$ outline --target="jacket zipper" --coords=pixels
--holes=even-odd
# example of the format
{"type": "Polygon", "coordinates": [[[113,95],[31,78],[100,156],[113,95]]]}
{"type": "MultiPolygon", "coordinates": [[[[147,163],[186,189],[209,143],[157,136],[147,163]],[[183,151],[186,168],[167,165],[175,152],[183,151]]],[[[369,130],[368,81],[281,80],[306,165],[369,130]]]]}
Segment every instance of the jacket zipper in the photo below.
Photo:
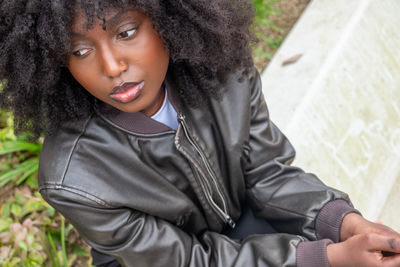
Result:
{"type": "Polygon", "coordinates": [[[222,202],[223,206],[223,210],[217,205],[213,199],[210,191],[211,189],[210,183],[205,175],[200,175],[203,173],[199,171],[200,182],[206,197],[206,198],[213,208],[217,215],[223,219],[223,221],[227,223],[231,228],[235,228],[235,223],[232,219],[228,213],[227,208],[226,202],[220,187],[217,182],[215,175],[210,166],[203,152],[198,145],[193,139],[189,133],[187,129],[187,124],[186,126],[185,118],[183,114],[179,114],[178,117],[184,131],[184,133],[189,142],[195,149],[199,154],[213,183],[217,189],[217,193],[222,202]]]}

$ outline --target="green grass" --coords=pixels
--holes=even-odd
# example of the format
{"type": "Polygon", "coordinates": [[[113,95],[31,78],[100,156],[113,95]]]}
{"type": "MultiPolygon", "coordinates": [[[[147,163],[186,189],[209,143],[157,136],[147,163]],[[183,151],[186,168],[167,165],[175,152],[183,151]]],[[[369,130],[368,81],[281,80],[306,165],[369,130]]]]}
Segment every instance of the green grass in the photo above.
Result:
{"type": "Polygon", "coordinates": [[[284,31],[282,29],[275,25],[272,19],[273,16],[280,16],[281,14],[279,10],[275,4],[281,0],[253,0],[254,10],[255,8],[254,26],[253,31],[256,35],[259,40],[259,42],[253,45],[253,52],[254,58],[256,62],[268,60],[272,58],[274,50],[275,52],[281,44],[283,40],[282,36],[272,37],[265,33],[273,31],[278,33],[282,33],[284,31]]]}

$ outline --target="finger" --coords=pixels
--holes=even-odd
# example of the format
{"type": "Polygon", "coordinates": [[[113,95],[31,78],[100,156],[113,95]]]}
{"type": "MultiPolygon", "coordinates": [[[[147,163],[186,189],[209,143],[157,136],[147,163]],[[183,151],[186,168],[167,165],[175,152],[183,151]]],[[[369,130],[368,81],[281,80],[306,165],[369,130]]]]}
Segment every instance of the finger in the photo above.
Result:
{"type": "Polygon", "coordinates": [[[372,233],[379,235],[385,236],[389,238],[400,239],[400,234],[399,234],[396,232],[384,229],[380,230],[374,231],[369,232],[372,233]]]}
{"type": "Polygon", "coordinates": [[[397,238],[400,238],[400,233],[397,232],[391,228],[387,226],[382,224],[380,226],[379,224],[375,224],[376,226],[375,225],[376,230],[381,231],[379,232],[385,233],[389,235],[392,235],[397,238]]]}
{"type": "Polygon", "coordinates": [[[370,234],[366,234],[368,235],[365,235],[366,241],[368,245],[368,249],[371,251],[384,251],[389,252],[400,253],[400,239],[392,237],[389,237],[385,235],[370,234]]]}
{"type": "Polygon", "coordinates": [[[368,221],[369,223],[370,224],[359,233],[366,233],[364,234],[371,233],[381,234],[383,235],[392,236],[396,238],[400,238],[400,233],[397,232],[388,226],[384,225],[385,224],[376,223],[368,221]]]}
{"type": "Polygon", "coordinates": [[[399,233],[388,227],[387,226],[388,230],[388,233],[392,234],[395,238],[399,238],[400,240],[400,233],[399,233]]]}
{"type": "Polygon", "coordinates": [[[395,254],[394,256],[386,257],[383,258],[382,261],[383,266],[388,267],[396,267],[400,266],[400,254],[395,254]]]}

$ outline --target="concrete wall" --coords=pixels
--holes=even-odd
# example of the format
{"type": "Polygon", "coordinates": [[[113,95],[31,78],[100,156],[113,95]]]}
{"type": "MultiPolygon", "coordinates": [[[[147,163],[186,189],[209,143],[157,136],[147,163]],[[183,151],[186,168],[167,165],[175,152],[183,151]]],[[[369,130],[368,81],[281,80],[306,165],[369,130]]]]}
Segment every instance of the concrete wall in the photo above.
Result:
{"type": "Polygon", "coordinates": [[[400,231],[400,217],[398,213],[400,202],[400,0],[313,0],[280,49],[263,75],[263,89],[272,119],[291,140],[297,151],[297,157],[294,164],[310,172],[316,173],[325,183],[348,193],[356,207],[369,219],[376,221],[380,220],[400,231]]]}

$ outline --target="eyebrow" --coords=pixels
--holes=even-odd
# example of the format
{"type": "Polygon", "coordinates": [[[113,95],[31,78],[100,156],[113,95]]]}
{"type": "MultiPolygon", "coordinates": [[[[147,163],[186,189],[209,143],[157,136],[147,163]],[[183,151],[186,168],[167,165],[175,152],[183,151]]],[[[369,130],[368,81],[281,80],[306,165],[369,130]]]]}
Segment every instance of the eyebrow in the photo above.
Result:
{"type": "Polygon", "coordinates": [[[85,37],[85,34],[77,32],[71,32],[71,34],[72,38],[77,37],[75,38],[81,37],[85,37]]]}
{"type": "MultiPolygon", "coordinates": [[[[131,10],[122,10],[115,14],[114,16],[107,20],[103,19],[99,19],[104,21],[102,22],[104,23],[100,24],[103,27],[108,25],[112,27],[116,25],[122,20],[123,20],[127,12],[131,10]]],[[[86,35],[82,33],[78,32],[71,32],[72,37],[85,37],[86,35]]]]}
{"type": "Polygon", "coordinates": [[[103,19],[104,24],[107,25],[114,26],[120,22],[124,17],[124,15],[130,10],[122,10],[115,14],[114,16],[107,20],[103,19]]]}

